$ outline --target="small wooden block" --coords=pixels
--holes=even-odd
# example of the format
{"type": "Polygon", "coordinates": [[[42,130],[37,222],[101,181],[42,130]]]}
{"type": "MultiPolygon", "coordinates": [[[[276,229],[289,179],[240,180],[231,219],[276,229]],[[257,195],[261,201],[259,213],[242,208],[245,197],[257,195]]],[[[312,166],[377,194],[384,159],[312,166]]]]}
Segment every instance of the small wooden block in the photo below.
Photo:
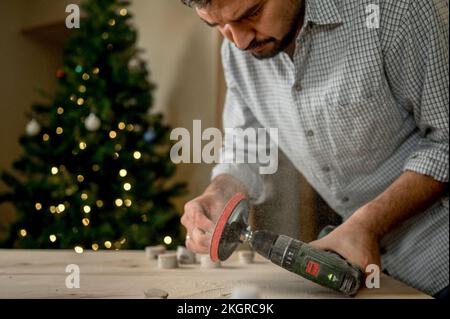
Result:
{"type": "Polygon", "coordinates": [[[182,246],[178,246],[177,249],[177,258],[179,263],[182,264],[194,264],[195,262],[195,254],[187,249],[186,247],[182,246]]]}
{"type": "Polygon", "coordinates": [[[213,262],[210,257],[209,255],[201,255],[200,258],[201,267],[206,269],[219,268],[221,267],[221,263],[220,261],[216,262],[213,262]]]}
{"type": "Polygon", "coordinates": [[[166,252],[166,250],[165,246],[161,245],[157,245],[159,246],[149,246],[145,248],[145,250],[146,258],[151,260],[152,259],[156,259],[160,253],[161,254],[162,254],[166,252]]]}
{"type": "Polygon", "coordinates": [[[167,298],[169,294],[165,291],[161,289],[155,288],[149,288],[144,291],[144,294],[146,298],[159,299],[167,299],[167,298]]]}
{"type": "Polygon", "coordinates": [[[243,264],[252,264],[254,261],[255,255],[254,251],[248,250],[238,251],[238,258],[240,263],[243,264]]]}
{"type": "Polygon", "coordinates": [[[176,253],[170,252],[172,253],[166,253],[158,255],[158,268],[163,269],[171,269],[178,268],[178,262],[176,253]]]}

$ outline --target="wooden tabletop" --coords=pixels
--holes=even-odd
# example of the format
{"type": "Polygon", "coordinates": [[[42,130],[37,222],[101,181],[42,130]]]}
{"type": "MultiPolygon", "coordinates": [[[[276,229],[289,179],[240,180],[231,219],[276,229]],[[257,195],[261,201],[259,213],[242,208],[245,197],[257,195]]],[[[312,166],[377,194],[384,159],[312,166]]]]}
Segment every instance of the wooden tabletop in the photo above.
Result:
{"type": "MultiPolygon", "coordinates": [[[[250,265],[240,265],[235,255],[219,269],[202,269],[199,264],[191,265],[180,265],[180,268],[171,270],[158,270],[156,260],[146,260],[144,251],[115,251],[85,252],[79,255],[73,251],[59,250],[0,250],[0,298],[145,298],[144,291],[151,288],[163,289],[168,292],[170,298],[197,299],[212,298],[230,298],[234,287],[250,285],[260,288],[262,298],[345,298],[332,290],[321,287],[270,263],[258,256],[255,263],[250,265]],[[67,273],[65,268],[70,264],[78,265],[80,270],[80,288],[66,288],[67,273]]],[[[355,298],[411,298],[418,299],[430,297],[393,279],[382,275],[380,289],[371,289],[363,288],[355,298]]]]}

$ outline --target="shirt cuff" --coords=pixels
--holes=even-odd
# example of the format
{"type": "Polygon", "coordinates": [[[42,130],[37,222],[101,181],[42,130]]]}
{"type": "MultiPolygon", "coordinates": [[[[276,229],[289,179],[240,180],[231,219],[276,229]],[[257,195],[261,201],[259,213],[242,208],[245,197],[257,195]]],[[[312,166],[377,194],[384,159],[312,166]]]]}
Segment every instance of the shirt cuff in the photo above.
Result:
{"type": "Polygon", "coordinates": [[[433,149],[424,150],[418,151],[411,155],[407,161],[404,167],[404,171],[413,171],[420,174],[432,177],[437,181],[445,183],[449,181],[449,156],[448,152],[444,153],[440,150],[433,149]]]}
{"type": "Polygon", "coordinates": [[[212,173],[211,180],[220,175],[230,175],[234,177],[244,184],[248,192],[250,199],[253,203],[257,205],[263,203],[266,199],[267,195],[265,189],[264,180],[261,175],[252,170],[251,164],[218,164],[213,168],[212,173]]]}

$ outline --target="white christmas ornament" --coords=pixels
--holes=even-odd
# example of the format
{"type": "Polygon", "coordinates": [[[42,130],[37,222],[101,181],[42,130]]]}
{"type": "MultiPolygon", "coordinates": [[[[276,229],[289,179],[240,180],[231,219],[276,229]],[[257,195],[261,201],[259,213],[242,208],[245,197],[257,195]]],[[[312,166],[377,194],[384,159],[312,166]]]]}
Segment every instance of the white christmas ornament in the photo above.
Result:
{"type": "Polygon", "coordinates": [[[86,118],[85,122],[85,126],[87,130],[92,131],[96,131],[100,128],[101,124],[101,123],[100,119],[94,114],[92,113],[86,118]]]}
{"type": "Polygon", "coordinates": [[[27,124],[26,128],[26,132],[28,136],[34,136],[38,135],[41,129],[41,127],[37,120],[33,119],[27,124]]]}

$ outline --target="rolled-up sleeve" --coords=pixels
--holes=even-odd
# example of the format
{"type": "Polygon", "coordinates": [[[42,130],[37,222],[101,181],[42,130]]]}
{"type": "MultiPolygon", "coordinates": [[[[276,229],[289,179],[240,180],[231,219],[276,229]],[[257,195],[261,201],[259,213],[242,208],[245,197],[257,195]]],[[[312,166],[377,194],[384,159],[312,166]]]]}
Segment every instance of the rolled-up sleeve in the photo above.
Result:
{"type": "Polygon", "coordinates": [[[421,133],[421,139],[416,149],[408,158],[403,169],[429,176],[440,182],[448,182],[449,176],[449,41],[448,0],[440,0],[420,1],[412,0],[398,25],[398,29],[387,54],[391,67],[386,71],[394,90],[401,99],[406,108],[413,113],[415,121],[421,133]]]}
{"type": "MultiPolygon", "coordinates": [[[[222,57],[227,87],[227,91],[226,96],[223,114],[223,128],[234,129],[261,128],[262,126],[248,107],[241,95],[238,87],[230,71],[230,51],[229,42],[225,40],[222,46],[222,57]]],[[[230,145],[225,142],[221,152],[220,163],[215,166],[212,171],[212,179],[223,174],[231,175],[241,181],[246,187],[253,202],[257,204],[262,203],[266,198],[265,185],[267,182],[259,172],[260,165],[258,162],[254,163],[239,163],[233,161],[235,149],[230,145]]],[[[249,150],[258,146],[252,145],[242,143],[235,147],[245,147],[245,149],[237,150],[245,153],[249,150]]],[[[228,136],[225,135],[225,141],[228,136]]]]}

